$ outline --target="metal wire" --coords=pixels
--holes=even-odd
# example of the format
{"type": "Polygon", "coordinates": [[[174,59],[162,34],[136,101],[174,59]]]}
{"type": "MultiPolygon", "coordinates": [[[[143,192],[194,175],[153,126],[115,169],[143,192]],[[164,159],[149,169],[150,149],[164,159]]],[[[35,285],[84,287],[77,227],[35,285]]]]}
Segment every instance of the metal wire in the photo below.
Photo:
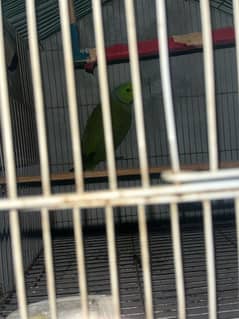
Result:
{"type": "MultiPolygon", "coordinates": [[[[0,93],[1,104],[0,106],[1,118],[2,134],[4,149],[7,182],[9,199],[13,199],[17,197],[15,163],[13,147],[13,139],[11,123],[10,110],[7,82],[6,63],[4,43],[3,17],[2,12],[2,2],[0,2],[0,60],[1,70],[0,93]]],[[[21,242],[19,219],[17,210],[14,209],[9,211],[11,240],[12,244],[12,253],[17,295],[20,315],[22,319],[28,319],[26,300],[26,294],[24,278],[23,260],[21,242]]]]}
{"type": "MultiPolygon", "coordinates": [[[[218,10],[222,11],[231,15],[232,13],[232,0],[210,0],[210,4],[212,7],[217,9],[218,10]]],[[[201,0],[195,0],[199,2],[201,0]]]]}
{"type": "Polygon", "coordinates": [[[160,204],[189,202],[207,200],[214,200],[222,198],[229,198],[238,197],[239,193],[238,186],[239,181],[236,178],[235,180],[221,181],[196,182],[179,185],[161,186],[159,187],[155,186],[148,189],[134,188],[111,191],[105,191],[89,192],[82,194],[74,194],[64,193],[41,197],[42,196],[25,196],[22,198],[10,199],[0,199],[0,210],[21,209],[27,212],[31,210],[37,210],[43,206],[49,209],[62,209],[71,208],[76,206],[84,208],[105,207],[107,204],[111,206],[135,206],[135,203],[142,204],[160,204]]]}
{"type": "MultiPolygon", "coordinates": [[[[154,316],[161,318],[177,318],[176,303],[175,279],[173,262],[173,251],[171,247],[170,233],[164,231],[166,224],[148,226],[148,236],[151,254],[151,268],[153,284],[154,310],[154,316]]],[[[139,262],[135,263],[133,258],[138,256],[140,242],[136,230],[130,233],[117,229],[117,241],[118,263],[120,271],[121,316],[129,318],[145,318],[142,278],[141,274],[142,268],[139,262]]],[[[198,223],[191,227],[185,227],[181,229],[182,242],[185,253],[184,269],[187,273],[187,296],[191,296],[187,299],[187,317],[208,317],[207,306],[207,281],[206,276],[203,231],[198,223]]],[[[220,306],[219,310],[223,317],[238,318],[237,298],[238,294],[236,233],[233,225],[222,225],[218,223],[214,229],[217,242],[217,259],[220,260],[217,271],[220,277],[217,283],[218,299],[220,299],[220,306]],[[225,240],[226,236],[231,240],[225,240]]],[[[85,252],[87,259],[88,288],[91,294],[99,294],[108,295],[110,291],[108,261],[106,256],[107,244],[104,233],[87,234],[87,231],[84,235],[85,239],[85,252]]],[[[73,236],[62,235],[56,237],[53,242],[55,257],[58,261],[55,268],[55,272],[58,284],[57,285],[59,294],[78,294],[78,288],[76,283],[77,267],[75,260],[75,244],[73,236]]],[[[29,303],[41,301],[46,292],[46,278],[44,270],[44,257],[42,253],[34,264],[33,268],[27,273],[26,280],[31,284],[28,291],[29,297],[29,303]]],[[[0,306],[0,312],[3,317],[10,312],[16,304],[16,298],[14,294],[8,303],[0,306]]]]}
{"type": "MultiPolygon", "coordinates": [[[[169,145],[173,176],[180,171],[180,166],[175,121],[171,83],[169,59],[168,43],[166,10],[165,1],[158,0],[156,3],[158,37],[160,52],[160,65],[162,84],[163,91],[164,107],[166,118],[167,136],[169,145]]],[[[171,204],[170,207],[171,218],[172,236],[174,255],[174,261],[176,277],[177,296],[178,308],[178,315],[180,319],[186,318],[186,309],[184,285],[183,264],[180,237],[180,231],[178,213],[178,208],[176,204],[171,204]]]]}
{"type": "MultiPolygon", "coordinates": [[[[53,35],[60,30],[60,22],[58,10],[57,1],[52,0],[48,1],[41,1],[37,3],[38,15],[39,19],[38,24],[38,28],[39,38],[41,41],[53,35]]],[[[6,16],[10,22],[16,29],[20,33],[22,37],[27,38],[26,18],[25,13],[25,6],[24,1],[20,0],[8,0],[4,2],[4,12],[6,16]]],[[[77,20],[83,17],[91,12],[91,0],[78,0],[74,1],[77,20]]],[[[110,0],[102,0],[103,4],[107,3],[110,0]]]]}
{"type": "MultiPolygon", "coordinates": [[[[212,35],[210,11],[210,3],[206,0],[200,0],[200,6],[201,14],[202,32],[204,51],[204,76],[206,95],[207,120],[209,153],[209,162],[210,170],[214,171],[218,169],[218,160],[217,137],[216,114],[215,89],[214,69],[212,35]]],[[[212,219],[211,205],[210,201],[203,201],[203,209],[204,213],[203,218],[204,222],[205,242],[207,266],[208,286],[208,304],[210,318],[215,319],[217,318],[216,280],[214,252],[213,230],[212,219]]]]}
{"type": "Polygon", "coordinates": [[[68,0],[59,1],[60,14],[62,31],[63,49],[65,66],[66,80],[67,89],[70,120],[71,137],[73,148],[74,167],[76,182],[76,187],[78,192],[82,192],[84,188],[83,175],[83,169],[81,155],[81,149],[79,124],[79,120],[77,107],[76,90],[74,72],[73,63],[72,46],[68,45],[71,43],[70,28],[69,10],[68,5],[68,0]]]}
{"type": "Polygon", "coordinates": [[[157,29],[158,33],[158,37],[160,52],[160,65],[162,84],[165,114],[166,118],[167,136],[169,145],[171,162],[172,166],[174,172],[178,172],[180,169],[177,141],[174,114],[172,93],[170,73],[168,45],[167,28],[165,0],[156,0],[157,29]]]}
{"type": "Polygon", "coordinates": [[[119,319],[121,318],[120,313],[120,303],[119,294],[118,273],[117,261],[116,252],[116,243],[114,229],[113,208],[110,206],[106,206],[105,211],[106,224],[107,238],[108,247],[109,259],[110,273],[111,285],[112,297],[114,312],[114,318],[119,319]]]}
{"type": "Polygon", "coordinates": [[[208,301],[209,315],[210,319],[216,319],[217,317],[217,310],[216,287],[216,283],[215,264],[214,243],[213,234],[212,213],[211,209],[211,205],[210,201],[204,201],[203,204],[203,213],[204,231],[204,235],[206,254],[207,273],[208,289],[208,301]]]}
{"type": "MultiPolygon", "coordinates": [[[[107,73],[104,40],[103,22],[102,20],[101,1],[99,0],[94,0],[92,4],[93,12],[93,17],[94,27],[96,42],[96,47],[98,59],[99,75],[99,81],[103,119],[104,133],[106,148],[107,161],[109,176],[110,187],[112,191],[117,188],[116,170],[115,163],[114,148],[111,118],[110,103],[107,73]]],[[[120,304],[119,297],[118,278],[115,247],[114,232],[113,213],[112,209],[109,205],[106,209],[106,218],[107,236],[109,256],[111,285],[112,291],[114,310],[114,317],[120,318],[120,304]]]]}
{"type": "MultiPolygon", "coordinates": [[[[239,22],[238,24],[239,18],[239,1],[237,0],[233,0],[233,11],[234,21],[235,31],[236,47],[236,51],[237,71],[237,75],[238,89],[239,87],[239,22]]],[[[235,215],[236,223],[237,243],[237,249],[238,267],[238,273],[239,271],[239,198],[236,198],[235,201],[235,215]]]]}
{"type": "Polygon", "coordinates": [[[129,53],[131,70],[131,74],[133,90],[134,103],[134,107],[136,118],[136,128],[138,148],[139,154],[140,166],[142,179],[142,183],[143,187],[149,187],[149,177],[147,156],[146,139],[145,135],[144,118],[143,109],[142,94],[142,90],[140,78],[140,73],[138,52],[137,43],[134,4],[133,0],[125,0],[125,11],[126,15],[127,29],[129,48],[129,53]]]}
{"type": "MultiPolygon", "coordinates": [[[[127,29],[131,70],[131,74],[133,90],[134,101],[136,120],[136,128],[141,174],[143,187],[149,187],[149,177],[147,155],[145,132],[143,111],[142,92],[140,77],[139,61],[138,54],[136,31],[134,4],[132,0],[125,0],[125,6],[127,29]]],[[[140,241],[141,245],[143,273],[144,277],[144,284],[145,306],[146,318],[153,319],[153,306],[151,278],[150,264],[147,229],[145,214],[146,214],[144,206],[140,205],[138,208],[138,213],[140,241]]]]}
{"type": "Polygon", "coordinates": [[[235,214],[236,226],[236,230],[237,246],[237,261],[238,263],[237,270],[239,273],[239,198],[236,198],[235,201],[235,214]]]}
{"type": "Polygon", "coordinates": [[[178,308],[178,318],[182,319],[186,318],[186,307],[185,294],[184,281],[183,262],[182,258],[181,239],[180,233],[179,218],[178,206],[175,204],[171,204],[170,206],[171,222],[173,249],[174,263],[175,267],[176,283],[177,292],[178,308]]]}
{"type": "MultiPolygon", "coordinates": [[[[233,0],[233,7],[234,23],[235,31],[236,47],[236,51],[237,67],[237,71],[239,71],[239,26],[238,22],[239,16],[239,2],[237,0],[233,0]]],[[[238,84],[239,82],[239,77],[238,79],[238,84]]],[[[238,86],[239,88],[239,83],[238,86]]],[[[238,72],[237,74],[239,74],[238,72]]]]}
{"type": "Polygon", "coordinates": [[[113,142],[113,137],[111,119],[110,101],[107,74],[106,60],[104,40],[104,36],[102,16],[101,1],[99,0],[95,0],[92,2],[93,16],[94,28],[95,34],[96,46],[98,66],[99,71],[98,71],[100,91],[103,120],[104,134],[106,150],[107,163],[109,175],[109,181],[111,189],[116,189],[117,185],[116,172],[115,160],[113,142]]]}
{"type": "Polygon", "coordinates": [[[150,319],[153,318],[153,308],[152,287],[152,283],[150,265],[150,260],[148,242],[147,226],[146,221],[146,215],[145,206],[139,204],[138,209],[138,220],[140,239],[140,243],[142,259],[142,266],[144,281],[145,308],[146,318],[150,319]]]}
{"type": "Polygon", "coordinates": [[[214,171],[210,171],[190,172],[182,172],[175,174],[172,172],[163,172],[162,176],[165,181],[172,182],[185,182],[202,181],[206,181],[210,179],[212,180],[231,179],[238,178],[239,176],[239,170],[237,169],[219,169],[221,170],[214,171]]]}
{"type": "Polygon", "coordinates": [[[77,258],[78,276],[78,281],[80,289],[81,299],[82,313],[85,319],[89,318],[88,303],[88,299],[87,282],[85,266],[85,261],[84,246],[82,229],[81,214],[82,211],[77,208],[73,208],[73,221],[75,238],[76,254],[77,258]]]}
{"type": "MultiPolygon", "coordinates": [[[[41,76],[38,42],[37,29],[35,7],[35,2],[31,0],[27,0],[26,2],[27,24],[28,28],[30,57],[32,73],[32,80],[34,84],[33,88],[38,135],[38,140],[40,155],[40,159],[43,194],[49,196],[51,192],[50,185],[50,181],[48,157],[47,144],[44,110],[44,103],[42,87],[41,76]]],[[[52,319],[57,319],[56,298],[54,272],[50,228],[49,214],[47,208],[42,208],[41,211],[43,241],[45,256],[45,262],[47,277],[49,302],[50,314],[52,319]]]]}
{"type": "Polygon", "coordinates": [[[209,164],[212,171],[216,170],[218,167],[218,160],[217,137],[216,114],[215,90],[214,67],[213,54],[212,33],[211,24],[210,9],[210,5],[208,0],[201,0],[200,2],[202,30],[204,62],[204,76],[206,95],[207,121],[208,134],[209,154],[209,164]]]}
{"type": "Polygon", "coordinates": [[[55,285],[55,281],[52,250],[52,245],[50,227],[49,217],[49,213],[47,209],[42,207],[41,212],[42,228],[43,238],[43,242],[45,258],[45,264],[47,279],[48,296],[49,300],[50,315],[52,319],[56,319],[57,317],[56,298],[55,285]]]}

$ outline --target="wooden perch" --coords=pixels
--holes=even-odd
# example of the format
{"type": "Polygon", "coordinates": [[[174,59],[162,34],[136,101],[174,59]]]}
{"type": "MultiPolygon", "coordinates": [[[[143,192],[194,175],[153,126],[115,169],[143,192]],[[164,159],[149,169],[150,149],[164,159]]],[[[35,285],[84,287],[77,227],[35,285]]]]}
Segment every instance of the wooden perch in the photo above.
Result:
{"type": "MultiPolygon", "coordinates": [[[[70,172],[65,173],[59,173],[51,174],[50,178],[52,184],[60,185],[65,184],[74,184],[74,173],[70,172]]],[[[84,177],[85,181],[92,182],[98,182],[107,180],[108,176],[107,171],[88,171],[84,172],[84,177]]],[[[130,169],[121,169],[117,170],[117,175],[118,179],[140,179],[140,170],[137,168],[132,168],[130,169]]],[[[41,184],[41,176],[17,176],[17,184],[41,184]]],[[[181,165],[181,170],[193,170],[197,171],[204,170],[208,170],[210,166],[206,163],[202,163],[198,164],[187,164],[181,165]]],[[[149,172],[151,176],[159,177],[160,173],[166,170],[170,170],[170,166],[166,165],[158,167],[153,167],[149,168],[149,172]]],[[[220,162],[220,168],[235,168],[239,167],[239,162],[220,162]]],[[[0,177],[0,185],[5,185],[6,183],[5,177],[0,177]]]]}
{"type": "MultiPolygon", "coordinates": [[[[199,32],[195,33],[180,35],[174,35],[169,37],[168,41],[169,53],[171,56],[180,55],[190,54],[202,51],[203,47],[202,38],[202,34],[199,32]]],[[[215,49],[230,47],[235,45],[235,36],[233,27],[227,27],[229,28],[217,29],[212,32],[213,44],[215,49]]],[[[129,60],[129,53],[127,44],[116,44],[106,48],[106,56],[108,64],[113,64],[125,62],[129,60]]],[[[160,51],[158,45],[158,39],[152,39],[154,40],[149,40],[138,42],[138,51],[140,59],[150,59],[158,57],[160,51]]],[[[97,64],[97,57],[96,48],[90,49],[84,49],[83,51],[88,53],[87,59],[79,64],[75,63],[75,67],[84,68],[88,72],[93,73],[94,69],[97,64]]]]}

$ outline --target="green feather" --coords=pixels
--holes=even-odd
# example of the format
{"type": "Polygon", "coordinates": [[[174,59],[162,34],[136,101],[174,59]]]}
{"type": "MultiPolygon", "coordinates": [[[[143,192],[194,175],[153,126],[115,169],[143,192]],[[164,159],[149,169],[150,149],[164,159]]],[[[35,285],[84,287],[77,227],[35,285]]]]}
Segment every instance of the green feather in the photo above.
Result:
{"type": "MultiPolygon", "coordinates": [[[[101,162],[106,160],[106,156],[104,138],[104,132],[103,127],[101,106],[100,104],[95,107],[87,121],[85,129],[83,134],[82,141],[82,146],[83,162],[84,170],[90,170],[94,169],[97,164],[101,162]]],[[[131,126],[132,120],[132,88],[130,83],[125,83],[120,86],[113,91],[110,97],[110,101],[112,122],[112,126],[114,142],[115,151],[122,142],[127,134],[131,126]]]]}

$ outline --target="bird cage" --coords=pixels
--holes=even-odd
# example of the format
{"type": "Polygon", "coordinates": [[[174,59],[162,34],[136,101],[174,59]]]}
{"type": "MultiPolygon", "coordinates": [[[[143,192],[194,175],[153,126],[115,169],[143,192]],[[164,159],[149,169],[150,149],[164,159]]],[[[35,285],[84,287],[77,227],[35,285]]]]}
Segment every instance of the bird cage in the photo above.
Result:
{"type": "MultiPolygon", "coordinates": [[[[11,110],[13,133],[14,150],[16,161],[16,166],[18,169],[39,163],[35,118],[33,104],[33,100],[32,85],[30,80],[30,76],[28,48],[26,41],[22,39],[22,37],[5,21],[4,23],[5,27],[4,31],[6,46],[5,44],[6,52],[7,75],[9,88],[9,95],[11,110]]],[[[3,165],[1,169],[5,169],[3,165]]]]}
{"type": "Polygon", "coordinates": [[[5,190],[0,199],[0,315],[4,318],[143,318],[239,318],[238,299],[239,181],[238,96],[239,45],[239,1],[177,0],[93,0],[2,1],[0,12],[0,65],[1,69],[0,94],[1,131],[5,169],[0,179],[0,185],[5,190]],[[8,61],[14,54],[8,52],[8,26],[17,31],[11,39],[17,48],[19,71],[17,76],[10,77],[12,66],[8,61]]]}

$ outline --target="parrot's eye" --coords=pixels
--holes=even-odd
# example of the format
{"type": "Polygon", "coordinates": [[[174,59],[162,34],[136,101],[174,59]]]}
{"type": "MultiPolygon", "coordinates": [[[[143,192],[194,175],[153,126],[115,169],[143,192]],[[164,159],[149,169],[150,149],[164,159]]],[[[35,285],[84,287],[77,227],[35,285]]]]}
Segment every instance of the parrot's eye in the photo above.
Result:
{"type": "Polygon", "coordinates": [[[131,89],[129,88],[126,89],[127,92],[131,92],[131,89]]]}

